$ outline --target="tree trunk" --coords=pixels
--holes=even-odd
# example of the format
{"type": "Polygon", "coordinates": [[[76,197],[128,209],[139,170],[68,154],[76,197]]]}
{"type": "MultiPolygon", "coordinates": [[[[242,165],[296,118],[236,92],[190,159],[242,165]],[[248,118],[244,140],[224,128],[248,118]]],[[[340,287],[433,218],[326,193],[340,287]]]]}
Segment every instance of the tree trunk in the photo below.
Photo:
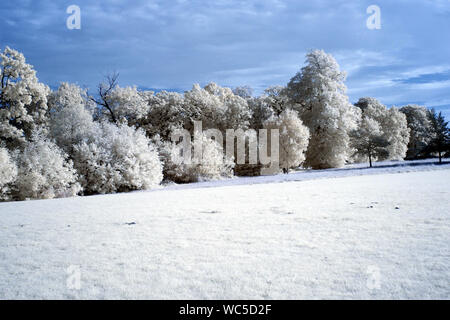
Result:
{"type": "Polygon", "coordinates": [[[372,159],[370,151],[369,153],[369,160],[370,168],[372,168],[372,159]]]}
{"type": "Polygon", "coordinates": [[[439,153],[439,163],[442,163],[442,154],[440,150],[439,153]]]}

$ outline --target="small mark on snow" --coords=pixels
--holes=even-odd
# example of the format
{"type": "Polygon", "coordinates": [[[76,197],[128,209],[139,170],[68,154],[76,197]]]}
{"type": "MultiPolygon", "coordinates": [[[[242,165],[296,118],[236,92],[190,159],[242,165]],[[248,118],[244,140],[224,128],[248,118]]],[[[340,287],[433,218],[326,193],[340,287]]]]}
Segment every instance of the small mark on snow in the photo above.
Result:
{"type": "Polygon", "coordinates": [[[278,207],[270,207],[271,211],[275,214],[282,214],[291,215],[296,213],[292,211],[286,211],[282,208],[278,207]]]}
{"type": "Polygon", "coordinates": [[[401,208],[397,206],[396,205],[395,209],[398,210],[401,208]]]}
{"type": "Polygon", "coordinates": [[[214,210],[210,211],[204,211],[200,213],[215,214],[220,213],[220,211],[214,210]]]}
{"type": "Polygon", "coordinates": [[[128,223],[124,223],[127,225],[136,225],[136,222],[130,222],[128,223]]]}

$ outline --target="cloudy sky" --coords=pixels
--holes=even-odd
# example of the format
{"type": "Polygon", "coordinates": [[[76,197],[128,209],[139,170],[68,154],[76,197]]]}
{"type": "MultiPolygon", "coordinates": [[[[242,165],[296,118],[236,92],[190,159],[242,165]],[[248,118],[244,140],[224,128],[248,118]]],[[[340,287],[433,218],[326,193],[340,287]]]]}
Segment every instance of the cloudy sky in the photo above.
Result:
{"type": "Polygon", "coordinates": [[[10,46],[24,53],[29,63],[35,66],[40,80],[54,87],[64,80],[93,88],[107,74],[113,71],[120,72],[120,86],[135,85],[142,88],[170,89],[182,91],[190,89],[193,83],[205,84],[214,81],[224,86],[250,85],[258,93],[270,85],[284,85],[303,66],[306,52],[317,47],[334,55],[343,70],[348,71],[347,86],[351,101],[356,102],[360,96],[373,96],[390,106],[414,103],[435,107],[450,118],[450,0],[398,0],[394,1],[288,0],[114,0],[97,1],[87,0],[2,0],[0,4],[0,47],[10,46]],[[381,30],[369,30],[365,24],[369,15],[366,10],[369,5],[378,5],[381,9],[381,30]],[[70,30],[65,26],[69,15],[66,10],[72,4],[81,8],[81,30],[70,30]]]}

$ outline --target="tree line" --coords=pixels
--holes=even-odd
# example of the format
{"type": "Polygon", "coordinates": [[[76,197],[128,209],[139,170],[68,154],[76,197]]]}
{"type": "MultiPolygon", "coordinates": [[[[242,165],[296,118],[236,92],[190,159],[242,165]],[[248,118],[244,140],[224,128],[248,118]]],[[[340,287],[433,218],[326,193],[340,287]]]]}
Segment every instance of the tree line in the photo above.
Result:
{"type": "Polygon", "coordinates": [[[110,75],[97,88],[97,93],[91,93],[74,84],[62,83],[56,91],[37,80],[36,72],[20,52],[7,47],[0,54],[0,200],[23,200],[121,192],[151,188],[163,182],[183,183],[231,177],[235,175],[259,175],[263,166],[238,163],[235,156],[224,154],[222,145],[206,136],[201,137],[203,162],[177,164],[173,160],[179,152],[178,143],[171,140],[171,131],[182,128],[193,134],[193,121],[201,121],[204,129],[217,129],[224,133],[227,129],[258,130],[262,128],[279,130],[279,167],[285,172],[299,167],[315,169],[338,168],[348,163],[368,161],[371,167],[374,161],[412,159],[438,156],[440,161],[449,154],[449,128],[442,114],[418,105],[388,108],[374,98],[364,97],[353,105],[346,94],[345,74],[332,56],[321,50],[314,50],[307,54],[305,66],[284,86],[269,87],[259,96],[254,96],[250,87],[225,88],[213,83],[202,87],[197,84],[184,93],[162,91],[158,92],[139,90],[135,87],[119,87],[117,74],[110,75]]]}

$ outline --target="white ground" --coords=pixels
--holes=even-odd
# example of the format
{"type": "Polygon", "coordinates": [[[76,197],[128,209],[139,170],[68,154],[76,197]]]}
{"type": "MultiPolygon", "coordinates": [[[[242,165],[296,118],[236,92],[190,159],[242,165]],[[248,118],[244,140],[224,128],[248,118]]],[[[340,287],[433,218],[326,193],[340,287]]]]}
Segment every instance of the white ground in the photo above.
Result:
{"type": "Polygon", "coordinates": [[[220,182],[168,187],[150,192],[0,204],[0,299],[86,299],[140,298],[175,299],[258,299],[389,298],[400,299],[423,298],[450,299],[450,165],[436,166],[425,163],[401,163],[378,164],[379,168],[364,170],[360,166],[316,172],[300,172],[284,176],[237,179],[220,182]],[[78,267],[80,271],[80,290],[76,289],[78,267]]]}

